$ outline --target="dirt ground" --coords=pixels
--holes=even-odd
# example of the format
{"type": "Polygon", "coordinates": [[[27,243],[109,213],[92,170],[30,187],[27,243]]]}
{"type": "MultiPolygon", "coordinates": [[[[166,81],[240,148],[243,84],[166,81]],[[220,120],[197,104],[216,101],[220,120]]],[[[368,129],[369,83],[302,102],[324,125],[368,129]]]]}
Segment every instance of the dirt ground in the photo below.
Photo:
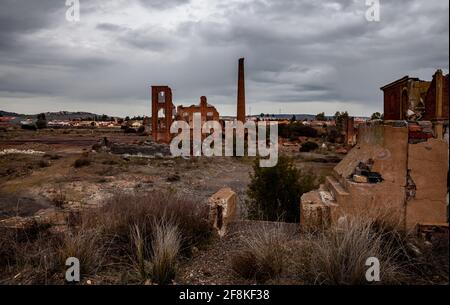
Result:
{"type": "MultiPolygon", "coordinates": [[[[237,192],[240,202],[244,199],[253,160],[246,157],[238,158],[220,157],[208,158],[204,157],[187,159],[179,158],[158,158],[128,157],[106,153],[96,153],[91,150],[91,146],[106,136],[110,142],[125,144],[136,144],[149,138],[133,134],[125,134],[119,131],[85,130],[48,130],[39,132],[25,131],[17,131],[0,134],[0,152],[12,149],[19,151],[31,150],[30,154],[14,153],[0,155],[0,218],[11,216],[29,216],[43,208],[51,209],[54,198],[63,196],[67,207],[94,206],[99,204],[115,192],[143,192],[158,189],[179,192],[205,202],[214,193],[223,187],[230,187],[237,192]],[[74,167],[74,162],[81,158],[88,158],[92,162],[87,166],[78,168],[74,167]]],[[[300,168],[313,170],[320,178],[329,174],[335,163],[312,162],[311,154],[299,154],[295,155],[296,165],[300,168]]]]}
{"type": "MultiPolygon", "coordinates": [[[[125,134],[119,131],[93,130],[46,130],[36,132],[26,131],[0,133],[0,220],[16,216],[49,215],[62,209],[57,204],[63,202],[62,210],[73,210],[101,205],[108,198],[116,192],[146,192],[154,190],[164,190],[189,196],[205,204],[210,196],[223,187],[231,187],[238,195],[238,203],[244,202],[246,189],[250,179],[249,174],[252,170],[253,160],[247,157],[184,158],[160,157],[138,157],[118,155],[105,152],[95,153],[91,147],[105,136],[112,142],[124,144],[134,144],[143,142],[149,138],[133,134],[125,134]],[[77,159],[90,159],[90,164],[79,167],[74,166],[77,159]]],[[[200,250],[192,259],[183,263],[176,282],[188,284],[237,284],[235,276],[226,270],[231,252],[239,248],[239,236],[246,233],[249,224],[245,220],[245,207],[239,203],[240,220],[231,230],[231,234],[222,240],[218,238],[204,249],[200,250]]],[[[329,175],[336,162],[317,162],[329,156],[320,154],[298,153],[284,150],[280,152],[294,157],[296,166],[303,169],[314,171],[319,178],[329,175]]]]}

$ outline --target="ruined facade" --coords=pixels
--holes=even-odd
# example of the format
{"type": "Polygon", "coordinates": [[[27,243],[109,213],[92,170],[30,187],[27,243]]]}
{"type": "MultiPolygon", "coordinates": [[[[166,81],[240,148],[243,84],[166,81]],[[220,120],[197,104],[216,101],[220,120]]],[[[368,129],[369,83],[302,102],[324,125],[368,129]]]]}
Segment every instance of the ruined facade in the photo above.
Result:
{"type": "Polygon", "coordinates": [[[219,119],[219,114],[215,107],[207,103],[207,99],[205,96],[201,96],[199,105],[192,105],[188,107],[185,107],[181,105],[177,107],[177,112],[176,117],[180,120],[184,120],[192,126],[193,118],[194,113],[201,113],[201,124],[203,125],[204,122],[213,120],[218,121],[219,119]]]}
{"type": "Polygon", "coordinates": [[[415,112],[423,113],[425,109],[425,98],[431,82],[421,80],[417,78],[413,78],[406,76],[380,88],[384,93],[384,120],[407,120],[407,112],[409,109],[415,112]]]}
{"type": "Polygon", "coordinates": [[[345,212],[353,209],[366,210],[379,206],[390,208],[398,212],[406,228],[413,228],[419,224],[448,224],[447,213],[448,142],[434,138],[424,138],[419,141],[410,141],[410,129],[406,123],[397,121],[389,124],[385,123],[360,125],[358,133],[358,143],[334,169],[332,176],[326,177],[326,182],[317,190],[304,194],[301,199],[301,224],[304,229],[313,227],[320,228],[327,227],[336,223],[345,212]]]}
{"type": "Polygon", "coordinates": [[[170,126],[172,125],[175,109],[175,108],[172,102],[172,92],[170,87],[166,86],[152,86],[151,94],[152,98],[152,136],[154,141],[159,142],[169,143],[171,138],[170,130],[170,126]]]}
{"type": "Polygon", "coordinates": [[[201,97],[199,106],[193,105],[189,107],[178,106],[176,110],[172,100],[172,92],[170,87],[166,86],[152,86],[151,94],[152,98],[152,136],[154,141],[157,142],[169,143],[173,137],[170,132],[170,128],[175,118],[176,120],[184,120],[192,126],[193,116],[194,113],[201,113],[201,121],[202,125],[205,121],[212,120],[219,121],[219,114],[215,107],[207,103],[207,98],[204,96],[201,97]]]}
{"type": "Polygon", "coordinates": [[[409,120],[413,112],[417,120],[421,119],[433,121],[448,120],[448,80],[448,74],[444,76],[442,70],[437,70],[431,82],[421,80],[417,78],[413,78],[406,76],[389,84],[382,87],[381,89],[384,93],[384,120],[409,120]]]}
{"type": "Polygon", "coordinates": [[[448,74],[444,76],[441,70],[438,70],[434,75],[425,99],[425,110],[424,119],[431,121],[433,124],[434,133],[438,139],[442,139],[447,131],[448,133],[449,105],[449,90],[449,76],[448,74]]]}
{"type": "Polygon", "coordinates": [[[238,73],[238,78],[237,99],[237,120],[243,122],[244,124],[246,119],[245,90],[245,85],[244,64],[244,58],[240,58],[239,60],[238,73]]]}

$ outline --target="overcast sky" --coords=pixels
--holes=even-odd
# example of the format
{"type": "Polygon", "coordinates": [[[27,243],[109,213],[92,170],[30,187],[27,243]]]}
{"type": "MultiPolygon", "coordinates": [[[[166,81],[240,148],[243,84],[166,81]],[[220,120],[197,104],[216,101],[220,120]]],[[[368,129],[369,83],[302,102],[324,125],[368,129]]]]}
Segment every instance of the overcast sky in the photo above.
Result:
{"type": "Polygon", "coordinates": [[[199,96],[206,95],[209,103],[214,104],[222,115],[235,115],[238,58],[245,57],[247,110],[253,114],[266,113],[319,113],[333,114],[338,110],[347,110],[353,115],[369,115],[376,111],[382,112],[382,97],[381,86],[405,75],[415,76],[429,80],[436,69],[441,68],[448,74],[449,60],[449,2],[445,0],[381,0],[380,22],[368,22],[365,17],[367,7],[364,0],[321,1],[277,0],[81,0],[80,21],[75,23],[66,20],[65,0],[0,0],[0,109],[24,113],[65,110],[72,111],[88,111],[122,116],[151,114],[150,85],[168,85],[172,88],[175,105],[199,103],[199,96]]]}

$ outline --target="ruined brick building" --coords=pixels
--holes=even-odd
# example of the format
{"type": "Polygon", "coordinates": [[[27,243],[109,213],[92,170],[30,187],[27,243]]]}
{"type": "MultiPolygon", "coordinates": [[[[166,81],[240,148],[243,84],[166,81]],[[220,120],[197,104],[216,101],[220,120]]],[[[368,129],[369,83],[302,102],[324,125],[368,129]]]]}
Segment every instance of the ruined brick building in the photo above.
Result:
{"type": "MultiPolygon", "coordinates": [[[[166,86],[151,86],[152,112],[152,116],[151,120],[153,141],[168,143],[172,140],[172,136],[170,133],[170,127],[175,119],[178,120],[184,120],[192,126],[194,113],[201,113],[201,124],[209,120],[219,121],[220,115],[216,108],[208,103],[205,96],[201,96],[199,105],[193,105],[186,107],[180,105],[176,109],[172,101],[172,92],[170,87],[166,86]]],[[[245,105],[245,86],[244,63],[244,58],[239,59],[238,72],[237,99],[237,120],[243,122],[246,120],[245,105]]]]}
{"type": "Polygon", "coordinates": [[[411,229],[419,225],[434,225],[448,227],[448,186],[447,182],[449,165],[448,138],[448,76],[442,75],[442,71],[438,69],[431,82],[405,77],[381,88],[384,92],[385,121],[368,122],[358,126],[357,141],[356,145],[334,169],[331,176],[326,177],[325,183],[318,189],[303,195],[301,199],[301,224],[304,229],[319,229],[336,224],[350,210],[355,209],[365,211],[377,207],[388,208],[398,212],[405,227],[411,229]],[[413,111],[415,115],[415,120],[411,119],[413,111]]]}
{"type": "Polygon", "coordinates": [[[433,77],[432,81],[424,81],[417,78],[413,78],[406,76],[380,88],[384,93],[384,120],[410,120],[412,116],[416,120],[423,120],[432,121],[435,133],[438,138],[442,138],[445,125],[448,125],[449,111],[448,91],[449,81],[449,75],[443,75],[442,70],[437,70],[433,77]]]}
{"type": "Polygon", "coordinates": [[[207,103],[207,99],[205,96],[201,96],[199,105],[193,105],[186,107],[180,105],[176,109],[172,101],[172,95],[171,88],[167,86],[152,86],[152,136],[154,141],[158,142],[169,143],[172,138],[170,131],[170,127],[175,119],[178,120],[184,120],[192,126],[193,118],[194,113],[201,113],[201,124],[209,120],[219,120],[219,114],[215,107],[207,103]]]}
{"type": "Polygon", "coordinates": [[[194,113],[201,113],[201,120],[202,124],[207,121],[213,120],[218,121],[219,119],[219,114],[215,107],[207,103],[207,99],[205,96],[201,96],[199,105],[192,105],[188,107],[185,107],[181,105],[177,107],[176,119],[180,120],[184,120],[192,126],[193,118],[194,113]]]}

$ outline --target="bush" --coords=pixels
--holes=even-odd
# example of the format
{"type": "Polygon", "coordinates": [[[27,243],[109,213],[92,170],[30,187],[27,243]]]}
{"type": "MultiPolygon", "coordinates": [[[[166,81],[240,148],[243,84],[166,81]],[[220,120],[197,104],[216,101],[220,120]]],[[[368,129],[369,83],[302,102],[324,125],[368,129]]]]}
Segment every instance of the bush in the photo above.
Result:
{"type": "Polygon", "coordinates": [[[45,160],[40,160],[38,163],[39,167],[43,168],[48,167],[51,165],[49,161],[45,160]]]}
{"type": "Polygon", "coordinates": [[[126,126],[124,129],[124,132],[127,133],[136,133],[136,129],[135,129],[131,127],[126,126]]]}
{"type": "Polygon", "coordinates": [[[58,160],[62,157],[57,154],[51,154],[47,153],[42,157],[47,158],[49,158],[51,160],[58,160]]]}
{"type": "Polygon", "coordinates": [[[145,132],[145,127],[146,126],[142,125],[137,129],[137,133],[141,134],[145,132]]]}
{"type": "Polygon", "coordinates": [[[234,272],[239,275],[247,279],[255,280],[259,283],[263,283],[281,274],[283,270],[287,253],[285,248],[287,236],[278,224],[275,228],[270,228],[267,224],[262,227],[255,229],[251,234],[243,239],[244,245],[244,249],[232,257],[231,265],[234,272]]]}
{"type": "Polygon", "coordinates": [[[61,266],[65,266],[59,261],[58,250],[61,244],[61,240],[60,235],[48,232],[49,224],[35,224],[25,230],[20,229],[15,232],[11,229],[0,228],[0,284],[19,284],[23,285],[38,284],[52,284],[59,281],[58,276],[63,275],[61,266]]]}
{"type": "Polygon", "coordinates": [[[333,126],[331,126],[327,128],[327,141],[331,143],[337,143],[342,142],[342,136],[337,128],[333,126]]]}
{"type": "Polygon", "coordinates": [[[47,121],[46,117],[44,113],[40,113],[42,114],[38,114],[36,124],[37,129],[42,129],[47,128],[47,121]]]}
{"type": "MultiPolygon", "coordinates": [[[[145,194],[117,194],[107,201],[103,207],[93,211],[86,211],[83,216],[86,227],[97,228],[102,231],[103,235],[114,239],[114,252],[130,255],[133,251],[129,246],[135,243],[132,234],[134,226],[138,225],[143,236],[145,245],[151,245],[151,240],[155,221],[165,219],[172,224],[177,226],[182,237],[181,252],[187,255],[190,253],[191,247],[201,245],[210,239],[212,232],[212,228],[209,222],[209,212],[208,207],[189,199],[172,193],[156,192],[145,194]]],[[[145,254],[146,259],[150,258],[151,246],[145,254]]]]}
{"type": "Polygon", "coordinates": [[[87,229],[83,228],[74,232],[67,232],[64,236],[62,245],[58,250],[59,259],[62,266],[64,266],[66,259],[70,257],[78,258],[80,262],[81,275],[89,275],[96,274],[102,266],[105,259],[104,254],[106,249],[107,243],[102,240],[99,230],[93,228],[87,229]]]}
{"type": "Polygon", "coordinates": [[[84,158],[79,158],[81,159],[77,159],[74,163],[74,167],[77,168],[83,167],[85,166],[89,166],[91,163],[90,159],[84,158]]]}
{"type": "Polygon", "coordinates": [[[300,148],[300,152],[309,152],[315,150],[319,148],[319,145],[317,143],[308,141],[308,142],[303,143],[300,148]]]}
{"type": "Polygon", "coordinates": [[[404,282],[407,276],[404,264],[396,260],[403,249],[397,247],[394,243],[385,241],[382,233],[373,230],[373,222],[358,218],[350,218],[342,224],[318,235],[309,235],[302,240],[298,248],[294,251],[292,264],[296,270],[300,281],[309,284],[344,285],[355,285],[368,284],[366,277],[367,266],[365,264],[368,257],[377,257],[382,268],[380,275],[382,284],[396,284],[404,282]]]}
{"type": "Polygon", "coordinates": [[[37,129],[36,125],[34,124],[29,125],[27,124],[22,124],[21,127],[22,129],[27,130],[31,130],[36,131],[37,129]]]}
{"type": "Polygon", "coordinates": [[[292,159],[280,155],[277,165],[273,167],[264,168],[259,166],[259,161],[256,159],[253,167],[253,174],[250,175],[251,181],[248,187],[247,194],[249,200],[247,201],[249,217],[252,219],[259,219],[273,221],[283,220],[289,222],[298,222],[300,214],[299,204],[301,195],[306,192],[310,191],[316,187],[316,176],[311,172],[303,172],[295,167],[292,159]]]}
{"type": "Polygon", "coordinates": [[[309,126],[304,125],[300,122],[292,122],[288,124],[283,124],[279,125],[279,136],[283,138],[292,139],[296,139],[301,136],[310,137],[314,138],[318,136],[318,134],[317,130],[309,126]]]}
{"type": "MultiPolygon", "coordinates": [[[[180,255],[190,256],[193,246],[199,246],[208,241],[212,234],[212,229],[208,219],[209,211],[207,206],[174,194],[156,192],[142,195],[115,195],[101,207],[83,210],[78,215],[72,215],[66,231],[62,232],[49,230],[49,225],[36,223],[30,226],[24,232],[0,227],[0,283],[43,284],[64,283],[65,260],[69,257],[76,257],[80,260],[83,276],[92,276],[104,271],[106,267],[111,266],[111,271],[130,270],[130,263],[140,274],[139,283],[151,276],[154,281],[161,284],[170,283],[176,274],[177,260],[180,255]]],[[[127,282],[123,277],[118,281],[127,282]]],[[[133,272],[132,283],[136,278],[133,272]]]]}

